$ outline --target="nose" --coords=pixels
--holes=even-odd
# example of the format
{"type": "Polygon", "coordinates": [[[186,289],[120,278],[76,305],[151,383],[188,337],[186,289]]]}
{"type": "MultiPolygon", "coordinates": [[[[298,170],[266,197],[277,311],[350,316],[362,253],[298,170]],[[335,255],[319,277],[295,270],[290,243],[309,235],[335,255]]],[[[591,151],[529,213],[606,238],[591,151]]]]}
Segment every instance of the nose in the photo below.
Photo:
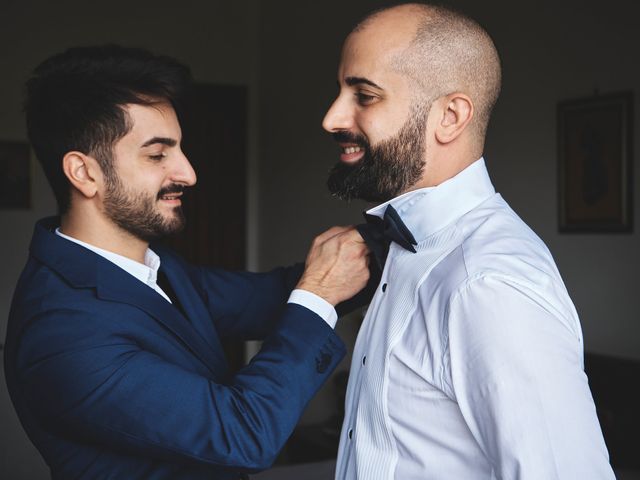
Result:
{"type": "Polygon", "coordinates": [[[181,151],[180,151],[177,159],[176,164],[172,173],[172,181],[176,183],[184,185],[189,187],[195,185],[197,180],[196,174],[191,164],[185,154],[181,151]]]}
{"type": "Polygon", "coordinates": [[[351,109],[343,95],[339,95],[334,101],[325,115],[322,125],[325,130],[330,133],[343,130],[350,130],[353,126],[353,115],[351,109]]]}

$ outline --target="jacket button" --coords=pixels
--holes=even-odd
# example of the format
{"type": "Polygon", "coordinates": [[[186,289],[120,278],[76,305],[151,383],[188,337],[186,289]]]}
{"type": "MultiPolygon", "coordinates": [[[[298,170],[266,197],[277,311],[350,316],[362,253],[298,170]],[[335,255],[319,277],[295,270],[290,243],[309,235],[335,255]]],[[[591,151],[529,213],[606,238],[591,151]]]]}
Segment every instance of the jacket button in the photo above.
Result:
{"type": "Polygon", "coordinates": [[[367,355],[363,356],[362,361],[362,362],[363,367],[366,363],[366,356],[367,355]]]}
{"type": "Polygon", "coordinates": [[[351,439],[352,439],[353,433],[353,429],[349,429],[348,434],[348,438],[351,439]]]}
{"type": "Polygon", "coordinates": [[[382,292],[385,292],[387,288],[387,283],[384,283],[382,286],[382,292]]]}

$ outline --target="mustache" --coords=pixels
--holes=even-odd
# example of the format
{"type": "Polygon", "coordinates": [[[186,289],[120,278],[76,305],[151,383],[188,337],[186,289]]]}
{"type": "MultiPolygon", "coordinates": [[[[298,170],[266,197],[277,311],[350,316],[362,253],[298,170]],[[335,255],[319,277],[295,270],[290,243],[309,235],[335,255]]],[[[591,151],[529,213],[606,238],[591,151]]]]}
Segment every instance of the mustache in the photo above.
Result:
{"type": "Polygon", "coordinates": [[[363,135],[357,134],[347,131],[339,131],[337,132],[333,132],[332,136],[335,141],[339,143],[353,143],[363,147],[368,148],[369,146],[367,139],[363,135]]]}
{"type": "Polygon", "coordinates": [[[182,185],[173,183],[161,189],[158,193],[157,198],[159,199],[163,196],[169,194],[177,193],[181,193],[185,191],[185,187],[182,185]]]}

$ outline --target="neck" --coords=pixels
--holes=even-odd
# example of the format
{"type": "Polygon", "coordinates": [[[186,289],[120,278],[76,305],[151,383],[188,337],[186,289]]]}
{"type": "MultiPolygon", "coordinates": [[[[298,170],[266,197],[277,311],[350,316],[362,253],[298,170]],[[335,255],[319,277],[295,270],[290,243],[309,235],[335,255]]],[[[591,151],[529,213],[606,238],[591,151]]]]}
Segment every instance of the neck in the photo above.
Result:
{"type": "Polygon", "coordinates": [[[71,207],[68,213],[61,217],[60,231],[64,234],[105,250],[124,256],[140,263],[144,263],[145,254],[149,244],[124,230],[98,212],[87,212],[80,208],[71,207]]]}
{"type": "Polygon", "coordinates": [[[422,178],[407,191],[420,188],[437,186],[455,176],[465,169],[481,157],[481,153],[467,151],[465,152],[448,152],[444,150],[431,155],[427,158],[422,178]]]}

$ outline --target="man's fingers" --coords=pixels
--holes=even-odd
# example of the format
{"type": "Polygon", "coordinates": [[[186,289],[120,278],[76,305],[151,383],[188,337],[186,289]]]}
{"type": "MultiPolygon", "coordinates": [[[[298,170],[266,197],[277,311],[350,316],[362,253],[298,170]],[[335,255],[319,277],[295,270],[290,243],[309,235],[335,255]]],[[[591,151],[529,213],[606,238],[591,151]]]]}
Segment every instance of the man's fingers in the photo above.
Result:
{"type": "Polygon", "coordinates": [[[365,242],[363,238],[355,227],[354,227],[349,231],[345,232],[344,235],[348,236],[349,240],[351,240],[357,243],[359,243],[364,244],[365,242]]]}
{"type": "Polygon", "coordinates": [[[354,227],[350,226],[334,226],[322,233],[315,237],[314,242],[315,244],[319,244],[323,243],[329,239],[344,232],[354,227]]]}
{"type": "Polygon", "coordinates": [[[357,230],[354,228],[350,230],[340,234],[346,242],[350,242],[357,245],[361,250],[365,254],[369,253],[369,249],[366,243],[363,238],[357,230]]]}

